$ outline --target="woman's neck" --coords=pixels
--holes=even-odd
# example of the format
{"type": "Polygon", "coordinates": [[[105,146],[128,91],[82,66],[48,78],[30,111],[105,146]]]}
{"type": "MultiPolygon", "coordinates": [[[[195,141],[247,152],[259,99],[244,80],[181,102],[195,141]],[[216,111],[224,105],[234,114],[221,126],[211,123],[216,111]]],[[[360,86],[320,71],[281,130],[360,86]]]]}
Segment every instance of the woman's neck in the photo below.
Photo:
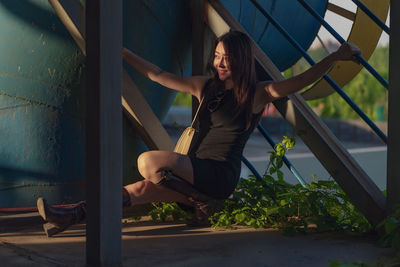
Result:
{"type": "Polygon", "coordinates": [[[224,84],[225,90],[229,90],[233,89],[234,85],[233,81],[231,80],[233,79],[228,79],[224,81],[224,84]]]}

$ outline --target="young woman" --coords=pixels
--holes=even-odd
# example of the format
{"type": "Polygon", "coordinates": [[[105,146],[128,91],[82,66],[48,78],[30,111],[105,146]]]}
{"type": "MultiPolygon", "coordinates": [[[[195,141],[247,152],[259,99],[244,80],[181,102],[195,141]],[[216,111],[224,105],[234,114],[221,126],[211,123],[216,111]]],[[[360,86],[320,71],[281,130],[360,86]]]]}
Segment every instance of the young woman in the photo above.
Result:
{"type": "MultiPolygon", "coordinates": [[[[164,71],[155,65],[139,57],[127,49],[123,49],[123,59],[141,73],[153,81],[166,87],[193,95],[202,103],[195,126],[198,132],[197,137],[192,144],[188,156],[168,151],[150,151],[142,153],[138,159],[138,169],[144,180],[123,187],[124,206],[160,201],[173,201],[193,207],[193,200],[186,195],[160,185],[167,175],[172,175],[188,182],[198,191],[215,199],[223,199],[228,197],[233,191],[239,179],[243,149],[249,136],[256,126],[267,103],[296,92],[319,79],[339,60],[351,60],[356,61],[354,56],[361,53],[355,45],[346,42],[336,51],[300,75],[279,82],[267,81],[257,81],[255,72],[253,51],[250,39],[247,35],[238,31],[230,31],[217,39],[209,66],[211,76],[203,76],[181,77],[164,71]]],[[[71,211],[67,210],[60,211],[49,207],[43,199],[39,199],[38,204],[39,211],[44,219],[57,225],[69,224],[77,222],[85,216],[85,204],[81,203],[71,211]]]]}

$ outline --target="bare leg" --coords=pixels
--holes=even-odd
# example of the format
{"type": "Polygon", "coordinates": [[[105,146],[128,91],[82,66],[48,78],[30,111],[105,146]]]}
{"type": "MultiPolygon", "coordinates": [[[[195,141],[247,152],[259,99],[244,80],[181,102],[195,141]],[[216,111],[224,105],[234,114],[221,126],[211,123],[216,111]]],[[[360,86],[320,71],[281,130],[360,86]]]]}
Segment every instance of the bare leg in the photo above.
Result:
{"type": "Polygon", "coordinates": [[[192,184],[194,183],[193,168],[189,157],[185,155],[179,154],[174,152],[164,151],[149,151],[141,154],[138,158],[138,169],[140,173],[145,179],[150,181],[154,184],[158,184],[160,182],[163,170],[169,171],[192,184]]]}
{"type": "Polygon", "coordinates": [[[187,205],[191,205],[187,197],[179,193],[169,189],[163,186],[156,185],[151,182],[152,181],[144,180],[125,186],[125,187],[129,194],[131,199],[131,205],[142,204],[153,202],[179,202],[187,205]]]}
{"type": "MultiPolygon", "coordinates": [[[[221,203],[195,190],[191,192],[192,188],[175,183],[173,188],[180,192],[184,193],[188,190],[187,194],[194,197],[189,201],[189,198],[175,191],[170,190],[163,186],[158,185],[162,180],[164,171],[170,171],[173,175],[185,180],[191,184],[194,184],[194,180],[193,167],[190,159],[188,156],[166,151],[150,151],[142,154],[138,157],[138,169],[140,173],[145,179],[144,184],[133,184],[132,187],[126,187],[134,204],[136,200],[140,203],[152,201],[176,201],[194,207],[195,214],[194,219],[190,224],[194,226],[209,225],[209,216],[222,208],[221,203]]],[[[172,186],[173,179],[169,176],[169,186],[172,186]]]]}
{"type": "MultiPolygon", "coordinates": [[[[172,152],[164,151],[149,151],[140,155],[138,159],[138,166],[139,172],[146,179],[124,187],[128,191],[131,205],[162,201],[169,202],[178,202],[192,206],[192,204],[187,197],[177,192],[156,184],[160,182],[162,177],[162,171],[166,170],[170,171],[193,184],[193,169],[189,157],[172,152]]],[[[86,214],[85,204],[78,205],[77,207],[67,210],[54,209],[47,205],[46,201],[40,198],[38,201],[38,208],[43,219],[49,222],[43,225],[47,236],[51,236],[66,229],[84,218],[86,214]],[[77,216],[78,212],[82,216],[77,216]]]]}
{"type": "Polygon", "coordinates": [[[179,202],[187,205],[191,205],[186,196],[163,186],[157,185],[161,180],[162,176],[162,171],[166,170],[171,171],[176,175],[186,180],[193,185],[193,169],[189,157],[187,156],[172,152],[166,151],[149,151],[141,154],[138,158],[138,169],[140,173],[146,180],[125,186],[125,188],[128,192],[131,199],[131,205],[153,202],[158,202],[162,201],[167,202],[179,202]]]}

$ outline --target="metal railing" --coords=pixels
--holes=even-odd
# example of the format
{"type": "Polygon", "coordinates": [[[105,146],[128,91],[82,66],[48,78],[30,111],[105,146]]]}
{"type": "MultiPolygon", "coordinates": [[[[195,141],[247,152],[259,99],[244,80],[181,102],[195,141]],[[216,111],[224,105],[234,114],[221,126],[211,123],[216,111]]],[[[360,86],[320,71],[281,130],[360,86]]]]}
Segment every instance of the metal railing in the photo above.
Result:
{"type": "Polygon", "coordinates": [[[366,7],[361,1],[357,0],[351,0],[368,16],[383,30],[389,35],[390,35],[390,28],[379,18],[366,7]]]}
{"type": "MultiPolygon", "coordinates": [[[[387,137],[370,119],[351,99],[331,77],[325,74],[323,77],[335,90],[353,109],[369,126],[381,139],[385,143],[387,143],[387,137]]],[[[315,65],[314,61],[307,53],[297,42],[269,13],[255,0],[250,0],[255,6],[286,39],[300,52],[310,65],[315,65]]],[[[297,0],[302,1],[304,0],[297,0]]]]}
{"type": "Polygon", "coordinates": [[[249,170],[253,173],[257,180],[262,180],[262,177],[255,168],[246,157],[242,155],[242,161],[249,169],[249,170]]]}

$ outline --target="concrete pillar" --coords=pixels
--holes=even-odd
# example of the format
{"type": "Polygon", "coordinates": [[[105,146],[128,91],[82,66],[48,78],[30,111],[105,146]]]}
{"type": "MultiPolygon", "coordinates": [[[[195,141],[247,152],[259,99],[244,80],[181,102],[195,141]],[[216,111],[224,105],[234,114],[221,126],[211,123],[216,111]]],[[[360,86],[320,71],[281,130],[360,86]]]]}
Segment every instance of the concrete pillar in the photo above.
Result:
{"type": "Polygon", "coordinates": [[[390,39],[389,43],[390,47],[389,58],[389,95],[388,134],[387,169],[387,210],[388,214],[393,211],[394,206],[400,203],[400,165],[398,161],[400,156],[400,126],[399,121],[400,107],[399,103],[400,99],[400,31],[400,1],[391,1],[390,6],[390,39]]]}
{"type": "Polygon", "coordinates": [[[120,266],[122,257],[121,248],[121,233],[122,199],[121,195],[122,179],[122,110],[121,106],[122,66],[121,52],[122,46],[122,0],[98,0],[86,2],[87,85],[86,106],[87,104],[86,119],[86,179],[87,201],[87,222],[86,261],[89,266],[120,266]]]}

